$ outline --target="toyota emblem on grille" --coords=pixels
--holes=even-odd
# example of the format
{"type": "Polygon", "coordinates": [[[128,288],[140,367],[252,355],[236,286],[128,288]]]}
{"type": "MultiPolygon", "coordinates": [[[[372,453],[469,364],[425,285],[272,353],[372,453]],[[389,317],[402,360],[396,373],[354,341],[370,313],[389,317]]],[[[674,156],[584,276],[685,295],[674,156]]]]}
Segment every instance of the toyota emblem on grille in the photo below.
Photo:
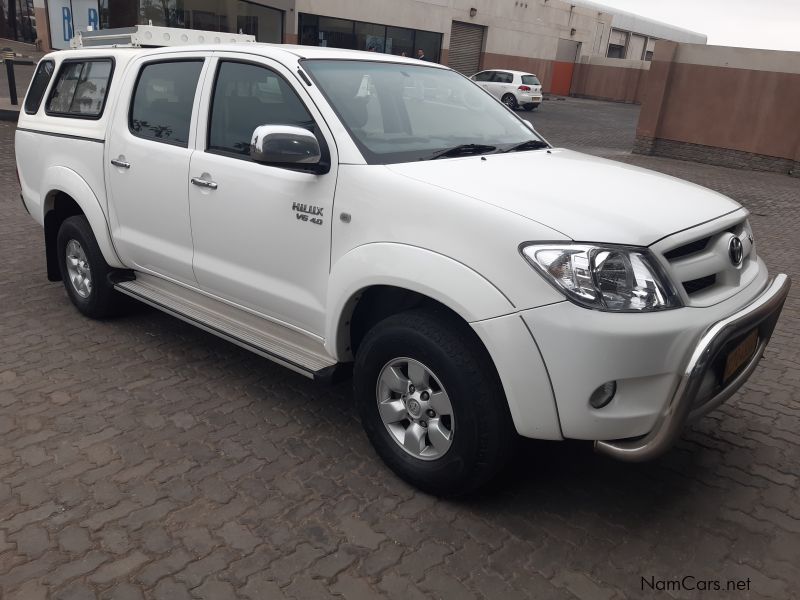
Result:
{"type": "Polygon", "coordinates": [[[739,238],[734,236],[730,239],[729,246],[729,257],[733,265],[737,267],[740,266],[743,260],[744,251],[742,242],[739,238]]]}

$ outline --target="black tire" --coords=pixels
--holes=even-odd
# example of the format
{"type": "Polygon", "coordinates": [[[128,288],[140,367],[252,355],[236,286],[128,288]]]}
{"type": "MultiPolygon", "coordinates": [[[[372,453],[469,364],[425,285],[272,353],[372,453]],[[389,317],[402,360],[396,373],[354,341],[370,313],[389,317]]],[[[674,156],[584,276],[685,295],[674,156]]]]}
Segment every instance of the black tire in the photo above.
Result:
{"type": "Polygon", "coordinates": [[[364,429],[380,457],[401,478],[428,493],[443,496],[460,496],[474,491],[489,481],[500,472],[510,455],[517,437],[502,387],[491,359],[478,338],[463,322],[444,310],[417,309],[387,317],[368,332],[358,349],[354,367],[354,391],[364,429]],[[402,448],[385,426],[378,409],[377,388],[379,375],[384,366],[399,357],[406,357],[421,362],[433,372],[447,392],[452,406],[453,419],[452,444],[442,456],[432,460],[417,458],[402,448]]]}
{"type": "Polygon", "coordinates": [[[60,226],[57,237],[57,247],[59,266],[63,282],[69,298],[78,310],[86,316],[93,318],[104,318],[117,313],[122,303],[120,295],[113,288],[108,280],[108,275],[112,270],[105,261],[87,219],[83,215],[68,217],[60,226]],[[72,240],[76,241],[80,246],[86,258],[91,276],[91,288],[86,297],[82,297],[71,280],[67,265],[67,247],[72,240]]]}
{"type": "Polygon", "coordinates": [[[507,93],[502,97],[502,101],[509,109],[514,110],[518,109],[518,104],[516,98],[513,94],[507,93]]]}

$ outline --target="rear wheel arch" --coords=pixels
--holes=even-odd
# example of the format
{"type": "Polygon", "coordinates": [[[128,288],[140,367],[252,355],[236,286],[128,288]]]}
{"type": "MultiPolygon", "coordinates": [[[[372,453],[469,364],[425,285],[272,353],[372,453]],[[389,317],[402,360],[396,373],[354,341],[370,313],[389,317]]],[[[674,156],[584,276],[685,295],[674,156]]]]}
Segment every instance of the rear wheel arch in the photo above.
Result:
{"type": "Polygon", "coordinates": [[[58,190],[52,190],[45,196],[44,209],[44,229],[47,275],[49,281],[58,281],[62,280],[58,259],[57,244],[56,244],[58,233],[62,223],[71,216],[86,215],[79,205],[70,195],[58,190]]]}
{"type": "Polygon", "coordinates": [[[125,268],[114,248],[105,213],[90,186],[76,172],[64,167],[52,167],[45,172],[43,185],[42,220],[45,236],[48,278],[52,281],[61,280],[57,263],[53,261],[55,256],[53,248],[60,224],[70,216],[83,215],[90,225],[104,259],[109,266],[116,268],[125,268]]]}

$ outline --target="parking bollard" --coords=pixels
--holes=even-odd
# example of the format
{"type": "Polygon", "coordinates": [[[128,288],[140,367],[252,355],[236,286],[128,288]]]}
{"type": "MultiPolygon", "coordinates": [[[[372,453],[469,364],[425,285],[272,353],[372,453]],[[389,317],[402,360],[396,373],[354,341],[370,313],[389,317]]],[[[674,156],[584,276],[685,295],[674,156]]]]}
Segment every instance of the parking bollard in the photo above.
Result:
{"type": "Polygon", "coordinates": [[[18,101],[14,69],[14,53],[3,51],[3,57],[6,68],[9,88],[10,101],[11,105],[17,105],[18,101]]]}

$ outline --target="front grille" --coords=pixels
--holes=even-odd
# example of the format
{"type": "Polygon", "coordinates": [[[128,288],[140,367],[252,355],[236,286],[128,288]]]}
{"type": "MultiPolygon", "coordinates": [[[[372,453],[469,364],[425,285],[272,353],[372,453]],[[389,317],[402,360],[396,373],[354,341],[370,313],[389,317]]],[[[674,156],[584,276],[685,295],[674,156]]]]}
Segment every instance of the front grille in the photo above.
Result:
{"type": "Polygon", "coordinates": [[[704,250],[708,243],[711,237],[700,239],[678,247],[665,253],[664,256],[669,262],[704,250]]]}
{"type": "Polygon", "coordinates": [[[751,232],[745,219],[733,225],[729,223],[721,224],[718,230],[710,232],[708,227],[698,228],[697,237],[693,239],[685,233],[679,236],[675,235],[676,240],[671,245],[669,239],[660,244],[658,249],[667,264],[672,280],[684,294],[684,299],[689,305],[704,306],[720,301],[734,294],[739,287],[752,281],[758,269],[751,232]],[[740,266],[733,264],[729,254],[731,240],[734,235],[742,242],[743,252],[743,260],[740,266]]]}
{"type": "Polygon", "coordinates": [[[683,281],[683,286],[687,294],[691,295],[703,290],[715,284],[717,276],[715,274],[684,282],[683,281]]]}

